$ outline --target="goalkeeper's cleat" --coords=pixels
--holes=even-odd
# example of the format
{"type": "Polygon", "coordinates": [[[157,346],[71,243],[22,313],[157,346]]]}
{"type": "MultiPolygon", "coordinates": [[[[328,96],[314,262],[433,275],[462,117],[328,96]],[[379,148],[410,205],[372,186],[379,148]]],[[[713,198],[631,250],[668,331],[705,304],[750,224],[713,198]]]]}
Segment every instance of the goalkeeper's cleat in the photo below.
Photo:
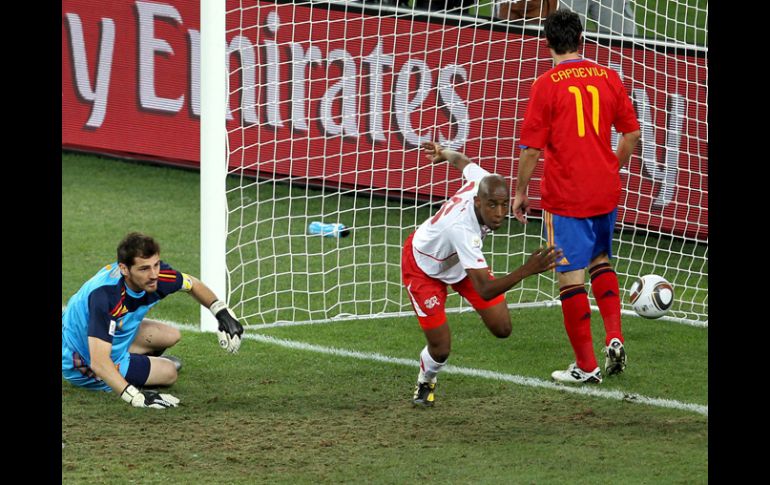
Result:
{"type": "Polygon", "coordinates": [[[576,363],[572,363],[566,370],[559,370],[552,372],[551,377],[558,382],[574,384],[587,383],[602,383],[602,376],[599,367],[596,367],[593,371],[589,372],[584,371],[577,366],[576,363]]]}
{"type": "Polygon", "coordinates": [[[627,358],[623,343],[617,338],[613,338],[605,349],[606,360],[604,369],[607,375],[613,375],[622,373],[626,366],[627,358]]]}
{"type": "Polygon", "coordinates": [[[177,372],[179,372],[182,367],[182,362],[180,358],[174,356],[168,355],[161,355],[160,358],[165,359],[172,362],[175,366],[177,372]]]}
{"type": "Polygon", "coordinates": [[[434,405],[434,391],[436,386],[436,382],[418,382],[416,386],[412,402],[414,406],[431,407],[434,405]]]}

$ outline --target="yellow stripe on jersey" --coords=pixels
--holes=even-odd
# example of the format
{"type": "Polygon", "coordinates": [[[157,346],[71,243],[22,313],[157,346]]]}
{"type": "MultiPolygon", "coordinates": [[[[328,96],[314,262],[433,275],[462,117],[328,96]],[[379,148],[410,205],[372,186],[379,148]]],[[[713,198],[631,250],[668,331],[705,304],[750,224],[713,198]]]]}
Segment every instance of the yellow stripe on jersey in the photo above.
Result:
{"type": "Polygon", "coordinates": [[[119,309],[115,310],[112,314],[112,316],[116,317],[116,318],[126,314],[128,311],[125,305],[121,304],[119,309]]]}
{"type": "Polygon", "coordinates": [[[168,280],[174,281],[176,278],[176,273],[177,272],[173,271],[164,270],[159,272],[159,278],[164,278],[168,280]]]}

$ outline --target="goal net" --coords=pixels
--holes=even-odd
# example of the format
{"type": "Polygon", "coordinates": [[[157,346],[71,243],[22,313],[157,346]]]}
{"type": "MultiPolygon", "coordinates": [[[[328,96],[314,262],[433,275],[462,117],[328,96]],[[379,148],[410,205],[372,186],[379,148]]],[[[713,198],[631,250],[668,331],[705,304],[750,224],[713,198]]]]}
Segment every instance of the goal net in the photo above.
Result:
{"type": "MultiPolygon", "coordinates": [[[[538,18],[510,20],[518,4],[446,1],[440,11],[421,1],[226,1],[227,130],[226,241],[227,288],[229,305],[249,324],[411,314],[411,306],[399,279],[402,241],[461,186],[461,174],[446,164],[431,165],[422,155],[420,143],[433,140],[463,152],[481,166],[514,182],[519,158],[518,141],[533,79],[553,66],[538,18]],[[340,223],[350,230],[349,237],[329,237],[308,233],[311,222],[340,223]]],[[[628,312],[627,290],[639,275],[654,273],[669,279],[677,296],[668,318],[697,325],[708,325],[708,165],[706,0],[660,2],[624,2],[636,7],[630,14],[622,9],[623,2],[595,2],[622,6],[620,11],[585,12],[583,56],[620,72],[642,127],[642,140],[621,177],[624,186],[613,248],[624,308],[628,312]]],[[[542,243],[539,186],[541,161],[529,187],[534,211],[526,227],[513,218],[485,241],[484,252],[497,275],[513,271],[542,243]]],[[[511,307],[558,304],[558,289],[553,272],[526,279],[505,295],[511,307]]],[[[446,307],[460,311],[469,306],[452,293],[446,307]]]]}

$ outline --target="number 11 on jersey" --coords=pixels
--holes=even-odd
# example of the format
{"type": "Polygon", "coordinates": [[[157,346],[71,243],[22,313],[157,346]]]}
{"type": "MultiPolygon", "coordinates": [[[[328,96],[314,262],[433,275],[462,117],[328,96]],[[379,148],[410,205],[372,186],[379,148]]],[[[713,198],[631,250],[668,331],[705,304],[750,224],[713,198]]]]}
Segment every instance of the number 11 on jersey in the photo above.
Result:
{"type": "MultiPolygon", "coordinates": [[[[575,96],[578,137],[585,137],[585,124],[583,112],[583,99],[582,94],[579,88],[571,85],[567,90],[575,96]]],[[[587,85],[586,89],[590,94],[592,106],[592,122],[594,130],[598,136],[599,132],[599,91],[594,85],[587,85]]]]}

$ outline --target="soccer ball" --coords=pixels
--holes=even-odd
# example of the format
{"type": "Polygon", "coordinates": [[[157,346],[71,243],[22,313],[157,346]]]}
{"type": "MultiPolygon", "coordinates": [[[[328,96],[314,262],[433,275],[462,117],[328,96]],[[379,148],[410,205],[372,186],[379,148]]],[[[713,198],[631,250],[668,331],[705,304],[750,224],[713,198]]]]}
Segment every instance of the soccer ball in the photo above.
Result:
{"type": "Polygon", "coordinates": [[[660,276],[649,274],[641,277],[635,281],[629,289],[630,293],[629,301],[637,314],[645,318],[652,319],[660,318],[668,312],[674,301],[674,291],[672,285],[664,278],[660,276]]]}

